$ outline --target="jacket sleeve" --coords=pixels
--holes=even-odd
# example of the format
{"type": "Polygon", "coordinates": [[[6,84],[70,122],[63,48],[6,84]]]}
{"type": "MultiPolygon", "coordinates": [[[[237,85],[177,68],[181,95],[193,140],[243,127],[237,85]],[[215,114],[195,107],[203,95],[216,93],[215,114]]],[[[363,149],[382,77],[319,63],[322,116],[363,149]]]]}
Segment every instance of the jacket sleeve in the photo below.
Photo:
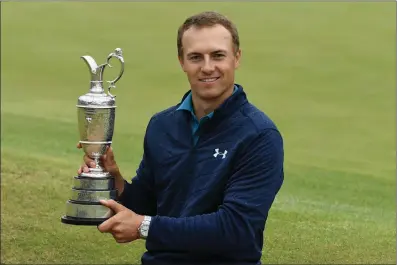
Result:
{"type": "MultiPolygon", "coordinates": [[[[150,167],[148,158],[147,139],[147,131],[144,140],[144,147],[143,156],[138,168],[136,172],[136,176],[132,178],[131,183],[125,181],[124,190],[118,199],[119,203],[138,214],[143,215],[155,215],[157,211],[156,210],[156,200],[155,193],[153,189],[154,185],[153,175],[150,167]]],[[[149,130],[150,121],[147,129],[149,130]]]]}
{"type": "Polygon", "coordinates": [[[208,214],[182,218],[176,218],[161,216],[153,216],[147,240],[146,247],[152,251],[181,251],[215,253],[235,251],[248,251],[258,245],[258,233],[263,233],[269,210],[283,182],[284,177],[283,166],[284,155],[282,138],[278,131],[271,128],[262,132],[244,148],[243,152],[239,154],[235,164],[235,172],[229,179],[225,189],[224,200],[218,211],[208,214]]]}

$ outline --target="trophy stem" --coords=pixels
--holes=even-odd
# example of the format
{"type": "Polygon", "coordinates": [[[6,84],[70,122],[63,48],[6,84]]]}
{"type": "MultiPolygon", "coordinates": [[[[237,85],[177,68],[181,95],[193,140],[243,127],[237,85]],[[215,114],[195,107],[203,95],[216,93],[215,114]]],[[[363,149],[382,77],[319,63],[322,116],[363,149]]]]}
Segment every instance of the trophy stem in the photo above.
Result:
{"type": "Polygon", "coordinates": [[[104,171],[103,170],[103,168],[101,164],[100,166],[101,163],[99,159],[99,157],[96,157],[94,158],[96,167],[94,167],[98,170],[104,171]]]}
{"type": "Polygon", "coordinates": [[[97,174],[105,173],[103,172],[105,171],[104,168],[103,163],[101,162],[99,157],[96,156],[93,158],[95,163],[95,167],[93,168],[89,168],[90,172],[97,174]]]}

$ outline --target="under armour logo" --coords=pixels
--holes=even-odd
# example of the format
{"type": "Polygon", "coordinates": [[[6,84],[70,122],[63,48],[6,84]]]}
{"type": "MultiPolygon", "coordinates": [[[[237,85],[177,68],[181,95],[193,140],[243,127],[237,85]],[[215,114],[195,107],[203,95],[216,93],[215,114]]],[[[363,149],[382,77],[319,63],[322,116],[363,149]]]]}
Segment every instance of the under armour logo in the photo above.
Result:
{"type": "Polygon", "coordinates": [[[217,155],[222,155],[222,159],[225,159],[227,154],[227,150],[226,149],[223,153],[219,152],[219,148],[216,148],[215,151],[216,152],[212,155],[215,157],[219,156],[217,155]]]}

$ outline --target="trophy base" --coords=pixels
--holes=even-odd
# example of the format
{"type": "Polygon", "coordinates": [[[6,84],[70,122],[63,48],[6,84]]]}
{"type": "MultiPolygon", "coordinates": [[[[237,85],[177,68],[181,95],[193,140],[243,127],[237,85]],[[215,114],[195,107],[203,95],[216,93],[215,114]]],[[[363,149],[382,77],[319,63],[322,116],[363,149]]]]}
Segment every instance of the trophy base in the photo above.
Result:
{"type": "Polygon", "coordinates": [[[107,200],[111,199],[117,201],[117,191],[115,188],[115,180],[110,174],[99,169],[94,169],[90,172],[81,174],[74,177],[70,198],[66,203],[66,213],[60,218],[63,224],[97,226],[113,216],[113,211],[100,203],[100,200],[107,200]]]}
{"type": "Polygon", "coordinates": [[[98,225],[107,220],[113,216],[113,211],[105,206],[98,202],[87,202],[68,200],[66,206],[66,214],[61,217],[61,221],[65,224],[80,225],[89,225],[91,226],[98,225]]]}
{"type": "Polygon", "coordinates": [[[107,218],[78,218],[67,216],[66,215],[61,217],[61,222],[65,224],[75,225],[86,226],[98,226],[105,221],[109,219],[107,218]]]}

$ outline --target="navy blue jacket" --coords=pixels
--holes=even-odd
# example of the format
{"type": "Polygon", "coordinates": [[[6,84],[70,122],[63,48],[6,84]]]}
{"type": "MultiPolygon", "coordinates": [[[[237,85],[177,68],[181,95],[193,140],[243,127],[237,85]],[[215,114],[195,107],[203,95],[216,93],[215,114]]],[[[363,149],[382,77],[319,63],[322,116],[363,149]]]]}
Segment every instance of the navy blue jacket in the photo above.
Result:
{"type": "Polygon", "coordinates": [[[191,127],[191,114],[186,111],[177,111],[180,103],[154,115],[149,122],[144,139],[144,154],[136,175],[126,186],[120,198],[121,203],[138,214],[153,216],[146,244],[147,251],[142,258],[142,264],[191,264],[260,264],[263,244],[263,234],[269,210],[283,182],[284,177],[283,166],[284,154],[282,137],[274,123],[267,116],[248,101],[242,86],[237,85],[238,90],[217,109],[209,120],[200,127],[200,137],[194,145],[191,127]]]}

